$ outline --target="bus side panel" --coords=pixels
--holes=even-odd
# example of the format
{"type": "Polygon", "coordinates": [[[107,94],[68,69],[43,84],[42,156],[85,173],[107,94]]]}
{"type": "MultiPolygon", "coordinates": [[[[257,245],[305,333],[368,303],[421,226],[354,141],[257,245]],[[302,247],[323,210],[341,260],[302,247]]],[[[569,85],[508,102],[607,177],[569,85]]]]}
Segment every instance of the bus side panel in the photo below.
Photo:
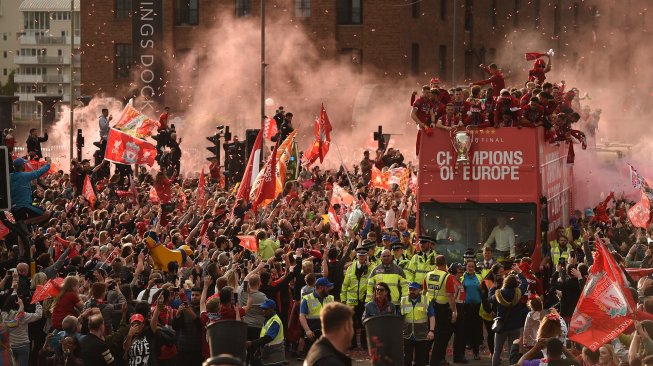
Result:
{"type": "Polygon", "coordinates": [[[555,232],[558,227],[567,225],[573,208],[572,201],[573,175],[573,166],[566,163],[567,155],[567,149],[566,145],[556,146],[542,141],[539,149],[540,155],[541,189],[541,193],[547,200],[548,215],[549,227],[547,235],[549,240],[555,239],[555,232]]]}

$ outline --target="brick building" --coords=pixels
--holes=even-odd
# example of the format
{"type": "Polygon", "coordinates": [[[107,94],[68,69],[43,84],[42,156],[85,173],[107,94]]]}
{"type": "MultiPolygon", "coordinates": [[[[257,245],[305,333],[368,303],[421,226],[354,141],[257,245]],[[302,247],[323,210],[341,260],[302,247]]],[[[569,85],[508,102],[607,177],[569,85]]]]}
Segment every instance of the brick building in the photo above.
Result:
{"type": "MultiPolygon", "coordinates": [[[[527,51],[544,51],[552,47],[556,51],[555,68],[581,69],[589,77],[597,77],[604,70],[610,70],[611,77],[618,79],[633,61],[629,59],[640,30],[629,36],[633,29],[623,28],[626,24],[641,25],[641,32],[646,33],[646,12],[644,0],[528,0],[322,0],[267,0],[266,5],[266,18],[291,17],[294,23],[304,28],[324,57],[352,64],[365,78],[390,82],[422,82],[432,75],[437,75],[445,82],[461,83],[485,77],[477,65],[481,63],[498,62],[508,77],[529,68],[530,64],[523,61],[523,53],[527,51]],[[610,52],[609,57],[600,57],[586,65],[587,53],[617,50],[621,46],[624,52],[610,52]],[[621,11],[625,5],[634,11],[621,11]]],[[[134,92],[134,80],[139,80],[138,73],[130,69],[140,62],[137,50],[140,36],[135,32],[133,7],[141,3],[147,7],[153,1],[130,0],[96,1],[81,0],[82,37],[86,46],[82,47],[82,94],[106,93],[113,95],[126,95],[134,92]]],[[[247,19],[257,18],[260,13],[259,2],[250,0],[161,0],[160,29],[156,29],[159,57],[169,58],[183,54],[193,47],[197,36],[210,31],[216,22],[216,14],[224,12],[247,19]]],[[[141,78],[149,81],[150,73],[141,78]]],[[[147,24],[145,34],[151,33],[147,24]]]]}

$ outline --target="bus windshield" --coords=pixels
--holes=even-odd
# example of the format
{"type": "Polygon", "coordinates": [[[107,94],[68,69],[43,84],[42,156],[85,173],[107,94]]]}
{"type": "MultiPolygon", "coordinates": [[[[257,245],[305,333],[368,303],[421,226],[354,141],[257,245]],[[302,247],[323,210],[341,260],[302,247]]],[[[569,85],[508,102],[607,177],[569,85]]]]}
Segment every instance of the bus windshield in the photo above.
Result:
{"type": "MultiPolygon", "coordinates": [[[[465,250],[472,249],[476,253],[487,243],[494,247],[494,240],[488,241],[493,230],[498,224],[502,223],[514,231],[515,255],[530,255],[536,239],[536,232],[537,208],[535,203],[476,203],[472,202],[462,203],[442,203],[433,201],[420,204],[420,233],[435,239],[437,243],[435,247],[438,254],[443,254],[447,259],[447,263],[462,262],[465,250]]],[[[494,255],[498,258],[502,256],[494,255]]]]}

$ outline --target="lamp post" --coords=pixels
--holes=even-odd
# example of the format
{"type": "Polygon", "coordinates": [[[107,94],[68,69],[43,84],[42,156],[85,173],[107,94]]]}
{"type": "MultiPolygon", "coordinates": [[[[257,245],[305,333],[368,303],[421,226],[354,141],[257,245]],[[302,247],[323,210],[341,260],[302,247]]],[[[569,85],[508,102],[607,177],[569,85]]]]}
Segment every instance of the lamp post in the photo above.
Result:
{"type": "MultiPolygon", "coordinates": [[[[260,88],[260,128],[262,132],[264,130],[265,116],[265,70],[266,66],[265,59],[265,0],[260,0],[261,12],[261,53],[260,88]]],[[[264,143],[262,140],[261,151],[261,155],[260,162],[263,163],[264,151],[264,143]]]]}
{"type": "Polygon", "coordinates": [[[74,0],[71,0],[70,3],[70,93],[69,97],[70,105],[70,120],[69,133],[70,137],[69,144],[69,157],[71,161],[73,158],[73,149],[74,141],[73,143],[74,120],[74,102],[74,83],[73,79],[74,47],[74,0]]]}

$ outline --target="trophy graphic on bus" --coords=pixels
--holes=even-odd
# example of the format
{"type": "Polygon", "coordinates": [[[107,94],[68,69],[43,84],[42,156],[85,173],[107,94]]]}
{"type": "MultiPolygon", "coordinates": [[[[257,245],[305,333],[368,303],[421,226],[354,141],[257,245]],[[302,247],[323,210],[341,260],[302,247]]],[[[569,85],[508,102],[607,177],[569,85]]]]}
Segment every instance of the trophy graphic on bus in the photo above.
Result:
{"type": "Polygon", "coordinates": [[[450,134],[452,139],[452,144],[457,154],[456,163],[457,164],[469,165],[470,161],[469,156],[469,151],[471,147],[472,143],[472,135],[469,131],[468,126],[464,129],[454,129],[450,130],[450,134]]]}

